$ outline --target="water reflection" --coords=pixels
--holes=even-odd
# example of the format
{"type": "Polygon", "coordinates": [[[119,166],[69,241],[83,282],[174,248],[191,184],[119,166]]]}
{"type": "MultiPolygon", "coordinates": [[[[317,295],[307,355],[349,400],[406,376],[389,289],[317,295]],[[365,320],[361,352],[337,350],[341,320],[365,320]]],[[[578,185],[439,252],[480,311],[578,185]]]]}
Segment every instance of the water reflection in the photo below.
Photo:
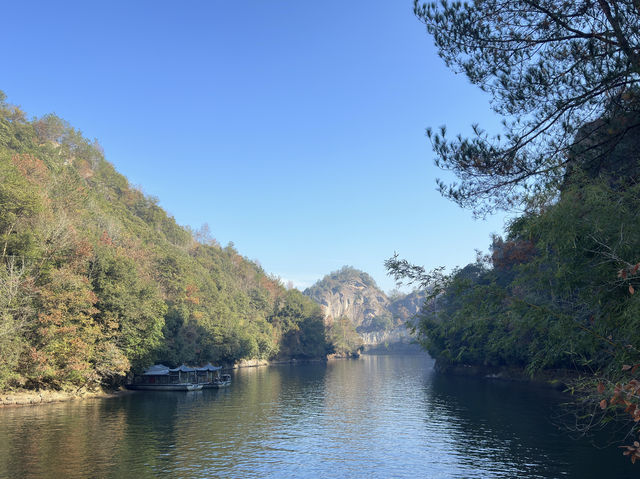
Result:
{"type": "Polygon", "coordinates": [[[491,471],[491,477],[573,477],[577,478],[600,477],[636,477],[638,473],[621,455],[620,450],[614,447],[595,449],[592,442],[599,438],[575,438],[562,428],[558,419],[562,411],[561,404],[567,399],[558,392],[526,384],[434,374],[425,384],[426,408],[425,425],[437,423],[438,419],[449,418],[447,426],[447,448],[459,461],[459,470],[453,475],[460,477],[484,477],[476,470],[491,471]]]}
{"type": "Polygon", "coordinates": [[[550,422],[551,412],[561,399],[555,394],[513,384],[447,377],[433,373],[431,360],[423,356],[374,356],[355,361],[339,361],[239,370],[231,388],[184,393],[141,392],[120,398],[0,410],[0,477],[54,478],[107,477],[261,478],[312,477],[334,478],[449,477],[629,477],[637,472],[622,459],[618,450],[595,451],[586,441],[574,442],[550,422]]]}

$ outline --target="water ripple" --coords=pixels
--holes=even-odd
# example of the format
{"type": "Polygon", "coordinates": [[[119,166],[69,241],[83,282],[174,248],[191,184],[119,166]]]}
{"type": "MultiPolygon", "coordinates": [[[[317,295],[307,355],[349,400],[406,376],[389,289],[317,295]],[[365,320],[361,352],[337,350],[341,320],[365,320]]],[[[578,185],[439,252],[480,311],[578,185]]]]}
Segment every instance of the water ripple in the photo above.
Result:
{"type": "Polygon", "coordinates": [[[194,393],[143,393],[121,398],[0,411],[0,477],[53,478],[97,477],[226,478],[416,478],[472,478],[631,477],[631,472],[616,450],[595,450],[586,442],[571,442],[546,419],[559,398],[516,386],[450,378],[433,374],[431,360],[421,356],[400,357],[380,356],[360,360],[242,370],[235,374],[233,386],[227,390],[207,390],[194,393]]]}

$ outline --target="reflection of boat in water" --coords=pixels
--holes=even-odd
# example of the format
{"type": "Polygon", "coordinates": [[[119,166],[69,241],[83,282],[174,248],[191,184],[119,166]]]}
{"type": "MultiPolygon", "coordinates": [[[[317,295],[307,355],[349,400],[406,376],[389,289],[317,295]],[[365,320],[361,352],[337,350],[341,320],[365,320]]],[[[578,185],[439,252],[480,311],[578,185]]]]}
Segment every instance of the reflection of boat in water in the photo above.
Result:
{"type": "Polygon", "coordinates": [[[222,374],[217,378],[209,385],[204,387],[217,388],[223,388],[229,386],[231,383],[231,376],[228,374],[222,374]]]}
{"type": "Polygon", "coordinates": [[[131,384],[126,385],[127,389],[138,390],[173,391],[190,391],[199,390],[205,388],[220,388],[229,386],[231,382],[231,376],[227,374],[220,375],[219,371],[223,368],[209,364],[199,368],[194,368],[183,365],[176,368],[171,368],[161,364],[154,365],[143,372],[141,376],[136,376],[131,384]]]}
{"type": "Polygon", "coordinates": [[[192,391],[201,390],[203,387],[203,385],[197,384],[150,384],[133,383],[126,385],[126,388],[132,390],[143,390],[166,391],[192,391]]]}

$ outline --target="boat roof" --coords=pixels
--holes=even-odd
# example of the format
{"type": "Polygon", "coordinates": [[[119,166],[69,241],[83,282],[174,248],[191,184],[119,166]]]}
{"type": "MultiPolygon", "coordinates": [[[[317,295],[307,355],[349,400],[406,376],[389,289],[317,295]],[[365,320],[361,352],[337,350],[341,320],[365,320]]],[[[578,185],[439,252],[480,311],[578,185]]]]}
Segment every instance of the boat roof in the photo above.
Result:
{"type": "Polygon", "coordinates": [[[195,369],[198,371],[216,371],[222,369],[222,367],[220,366],[215,366],[210,363],[210,362],[205,365],[195,369]]]}
{"type": "Polygon", "coordinates": [[[168,375],[170,370],[169,367],[162,364],[158,364],[150,367],[143,372],[143,375],[168,375]]]}
{"type": "Polygon", "coordinates": [[[184,372],[193,372],[197,370],[194,368],[189,367],[184,364],[176,368],[170,369],[169,370],[169,371],[174,372],[179,372],[177,371],[184,372]]]}
{"type": "Polygon", "coordinates": [[[184,365],[184,364],[176,368],[169,368],[168,366],[161,364],[157,364],[150,367],[143,372],[143,375],[167,375],[171,372],[184,372],[207,371],[217,371],[223,368],[219,366],[215,366],[210,363],[205,364],[207,365],[198,368],[194,368],[184,365]]]}

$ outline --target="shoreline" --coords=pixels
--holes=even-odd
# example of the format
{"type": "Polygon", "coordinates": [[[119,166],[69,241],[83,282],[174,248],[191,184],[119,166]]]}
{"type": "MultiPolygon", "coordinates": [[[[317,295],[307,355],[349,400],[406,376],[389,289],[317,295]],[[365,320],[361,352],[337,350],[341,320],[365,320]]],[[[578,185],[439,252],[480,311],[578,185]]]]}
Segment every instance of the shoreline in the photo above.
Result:
{"type": "Polygon", "coordinates": [[[125,389],[107,390],[98,390],[92,391],[82,391],[76,392],[54,391],[43,390],[37,391],[24,390],[10,391],[5,391],[0,394],[0,409],[5,408],[40,405],[83,400],[90,399],[104,399],[125,396],[134,392],[125,389]]]}
{"type": "MultiPolygon", "coordinates": [[[[37,391],[30,390],[0,391],[0,409],[7,408],[50,404],[91,399],[109,399],[136,393],[137,391],[125,389],[123,385],[119,389],[109,390],[100,390],[72,392],[43,390],[37,391]]],[[[315,362],[326,362],[336,360],[360,359],[360,355],[337,355],[333,354],[323,358],[310,358],[300,359],[296,358],[273,360],[252,359],[248,360],[241,360],[231,365],[226,363],[222,365],[222,371],[230,371],[247,368],[275,366],[289,364],[299,364],[315,362]]]]}
{"type": "Polygon", "coordinates": [[[521,368],[509,367],[498,367],[471,365],[456,365],[444,364],[436,360],[434,366],[434,370],[438,373],[447,375],[472,377],[476,378],[509,382],[527,383],[538,387],[542,387],[556,390],[562,392],[566,391],[569,386],[569,382],[579,378],[578,371],[559,369],[541,371],[532,377],[521,368]]]}
{"type": "MultiPolygon", "coordinates": [[[[52,404],[64,402],[77,401],[91,399],[107,399],[114,398],[136,393],[136,391],[125,389],[123,385],[121,388],[112,390],[103,390],[99,389],[90,391],[84,390],[76,392],[41,390],[37,391],[31,390],[0,391],[0,409],[6,408],[52,404]]],[[[232,371],[238,369],[287,364],[293,364],[311,362],[326,362],[326,358],[310,359],[300,359],[292,358],[271,361],[258,359],[246,360],[242,360],[232,365],[226,364],[223,365],[223,371],[232,371]]]]}

